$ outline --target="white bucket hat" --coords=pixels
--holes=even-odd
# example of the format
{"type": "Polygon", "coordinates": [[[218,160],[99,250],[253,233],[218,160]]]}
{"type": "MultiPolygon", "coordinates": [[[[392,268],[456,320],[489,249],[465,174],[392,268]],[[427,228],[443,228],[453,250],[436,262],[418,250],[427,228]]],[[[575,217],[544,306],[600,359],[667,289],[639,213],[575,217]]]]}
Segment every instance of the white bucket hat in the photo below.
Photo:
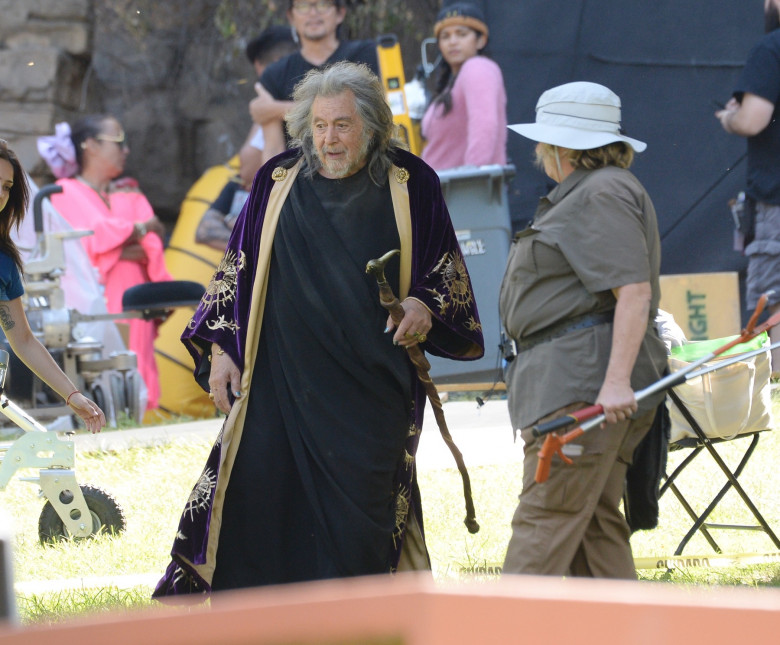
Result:
{"type": "Polygon", "coordinates": [[[619,97],[605,86],[589,82],[572,82],[545,91],[538,100],[536,107],[536,122],[510,125],[509,129],[534,141],[576,150],[584,150],[597,148],[618,141],[626,142],[637,152],[642,152],[648,147],[645,143],[626,136],[620,133],[621,105],[619,97]]]}

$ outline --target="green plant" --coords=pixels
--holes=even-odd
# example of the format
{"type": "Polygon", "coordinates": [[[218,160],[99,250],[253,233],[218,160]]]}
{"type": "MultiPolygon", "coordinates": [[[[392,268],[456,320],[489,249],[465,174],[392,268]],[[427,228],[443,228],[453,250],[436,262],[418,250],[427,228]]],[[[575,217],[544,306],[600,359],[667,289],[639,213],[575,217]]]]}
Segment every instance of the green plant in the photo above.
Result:
{"type": "Polygon", "coordinates": [[[24,594],[17,594],[17,600],[19,611],[25,623],[46,624],[57,623],[72,617],[119,611],[137,610],[153,604],[148,587],[142,586],[130,588],[121,588],[109,586],[100,588],[79,588],[48,592],[24,594]]]}

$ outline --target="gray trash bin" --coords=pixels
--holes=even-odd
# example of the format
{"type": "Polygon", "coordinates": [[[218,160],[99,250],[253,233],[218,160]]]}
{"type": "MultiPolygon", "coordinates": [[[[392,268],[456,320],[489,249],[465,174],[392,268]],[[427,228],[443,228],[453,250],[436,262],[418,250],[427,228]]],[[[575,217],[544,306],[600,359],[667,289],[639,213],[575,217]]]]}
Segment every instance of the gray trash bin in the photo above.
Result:
{"type": "Polygon", "coordinates": [[[431,365],[431,376],[437,384],[467,383],[491,383],[502,380],[499,348],[501,328],[498,309],[498,296],[511,241],[512,231],[507,195],[507,183],[515,173],[515,166],[489,165],[463,167],[438,172],[444,196],[472,282],[485,340],[485,356],[477,361],[454,361],[428,355],[431,365]]]}

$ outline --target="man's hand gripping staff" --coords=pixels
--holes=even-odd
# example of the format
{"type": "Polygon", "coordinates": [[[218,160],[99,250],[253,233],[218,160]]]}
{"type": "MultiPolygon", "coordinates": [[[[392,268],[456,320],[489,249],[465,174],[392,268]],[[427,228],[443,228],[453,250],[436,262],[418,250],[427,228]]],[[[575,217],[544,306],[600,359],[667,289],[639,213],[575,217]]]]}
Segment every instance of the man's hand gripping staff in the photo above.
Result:
{"type": "MultiPolygon", "coordinates": [[[[435,386],[429,375],[430,364],[417,343],[405,346],[411,361],[416,369],[418,377],[424,387],[442,436],[454,457],[463,482],[464,493],[467,515],[464,521],[470,533],[475,533],[479,531],[479,525],[476,521],[469,476],[461,453],[455,444],[447,427],[442,408],[442,404],[435,386]]],[[[381,257],[367,262],[366,272],[375,276],[379,287],[380,303],[389,313],[395,325],[398,326],[405,316],[405,311],[399,300],[394,294],[384,275],[384,269],[388,261],[395,255],[400,254],[400,250],[392,250],[381,257]]]]}
{"type": "MultiPolygon", "coordinates": [[[[573,464],[572,460],[563,454],[562,447],[591,429],[604,423],[605,416],[601,405],[592,405],[572,413],[532,427],[532,432],[535,437],[547,436],[539,452],[535,480],[538,484],[546,481],[549,476],[552,457],[556,454],[567,464],[573,464]],[[577,427],[559,436],[556,431],[576,423],[581,424],[577,427]]],[[[770,294],[765,292],[761,297],[747,325],[740,335],[707,355],[691,363],[684,368],[670,374],[647,387],[635,393],[635,399],[639,401],[653,394],[681,384],[689,378],[724,367],[733,362],[767,351],[767,347],[747,354],[736,356],[730,361],[725,361],[708,368],[697,370],[700,366],[736,346],[749,341],[761,333],[770,329],[780,322],[780,310],[756,327],[757,319],[763,311],[770,294]]]]}

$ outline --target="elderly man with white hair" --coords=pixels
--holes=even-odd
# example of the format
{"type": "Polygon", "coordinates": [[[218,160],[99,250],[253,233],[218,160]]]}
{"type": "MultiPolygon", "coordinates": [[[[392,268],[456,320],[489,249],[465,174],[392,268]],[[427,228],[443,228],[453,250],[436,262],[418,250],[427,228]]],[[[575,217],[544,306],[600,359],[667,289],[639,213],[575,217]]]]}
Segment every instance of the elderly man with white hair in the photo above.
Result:
{"type": "Polygon", "coordinates": [[[414,460],[425,404],[425,391],[404,348],[420,345],[425,351],[448,358],[477,359],[483,354],[482,333],[466,268],[435,171],[395,141],[392,114],[379,79],[364,65],[343,62],[309,72],[295,90],[295,105],[286,117],[294,148],[269,161],[259,172],[221,264],[183,338],[207,381],[216,405],[229,416],[183,514],[172,552],[173,560],[155,596],[428,568],[414,460]],[[400,261],[387,266],[386,277],[406,314],[396,326],[380,304],[376,279],[365,274],[367,262],[400,248],[400,261]]]}

